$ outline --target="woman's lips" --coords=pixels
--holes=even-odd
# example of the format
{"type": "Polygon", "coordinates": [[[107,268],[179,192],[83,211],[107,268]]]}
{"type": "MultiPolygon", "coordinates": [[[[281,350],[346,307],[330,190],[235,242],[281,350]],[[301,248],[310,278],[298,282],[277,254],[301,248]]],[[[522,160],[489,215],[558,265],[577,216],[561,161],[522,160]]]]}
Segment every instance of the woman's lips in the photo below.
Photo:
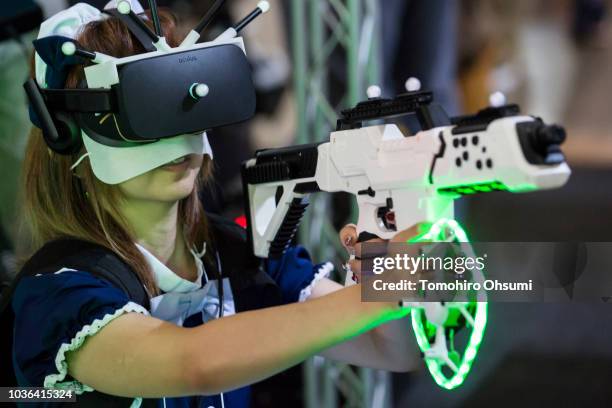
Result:
{"type": "Polygon", "coordinates": [[[190,167],[192,155],[185,155],[166,164],[160,167],[163,169],[174,172],[181,172],[186,171],[190,167]]]}

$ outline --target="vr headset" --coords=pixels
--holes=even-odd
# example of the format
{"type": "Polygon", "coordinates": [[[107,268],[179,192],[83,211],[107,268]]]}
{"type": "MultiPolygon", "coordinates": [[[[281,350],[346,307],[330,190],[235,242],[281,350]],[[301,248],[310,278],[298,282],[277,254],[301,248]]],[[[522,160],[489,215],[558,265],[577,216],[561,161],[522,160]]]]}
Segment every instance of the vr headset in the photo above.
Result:
{"type": "Polygon", "coordinates": [[[38,54],[45,60],[63,59],[70,65],[81,63],[89,65],[84,68],[85,80],[75,89],[64,89],[62,83],[53,88],[42,89],[34,79],[29,79],[24,85],[30,104],[30,113],[34,123],[41,128],[46,142],[51,149],[60,154],[72,154],[81,148],[80,129],[97,142],[114,147],[132,146],[136,143],[150,143],[161,139],[204,131],[213,128],[245,121],[253,116],[255,111],[255,92],[249,63],[246,58],[243,41],[237,34],[255,18],[269,9],[268,2],[260,2],[255,10],[233,27],[228,29],[212,41],[196,44],[201,32],[208,24],[224,2],[218,0],[178,47],[173,48],[168,45],[163,35],[154,0],[150,2],[154,32],[132,10],[129,1],[120,1],[115,10],[108,10],[109,14],[124,21],[131,32],[148,52],[122,58],[116,58],[82,48],[74,39],[58,36],[46,37],[33,42],[38,54]]]}

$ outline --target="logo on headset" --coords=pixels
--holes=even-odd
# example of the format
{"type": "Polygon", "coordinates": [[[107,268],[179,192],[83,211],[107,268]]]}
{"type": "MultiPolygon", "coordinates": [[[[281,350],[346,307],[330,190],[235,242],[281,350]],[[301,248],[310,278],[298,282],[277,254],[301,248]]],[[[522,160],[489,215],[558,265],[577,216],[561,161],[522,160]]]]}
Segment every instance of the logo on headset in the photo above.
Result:
{"type": "Polygon", "coordinates": [[[193,56],[188,56],[180,58],[178,60],[179,63],[192,62],[197,61],[197,57],[193,56]]]}

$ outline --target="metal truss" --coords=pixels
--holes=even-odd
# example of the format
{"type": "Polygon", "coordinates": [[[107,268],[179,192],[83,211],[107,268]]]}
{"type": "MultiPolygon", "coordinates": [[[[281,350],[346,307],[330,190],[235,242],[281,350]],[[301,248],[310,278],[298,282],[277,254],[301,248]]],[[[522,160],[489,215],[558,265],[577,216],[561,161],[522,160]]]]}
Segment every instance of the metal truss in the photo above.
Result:
{"type": "MultiPolygon", "coordinates": [[[[379,69],[381,65],[379,54],[380,30],[378,0],[291,0],[291,28],[294,70],[294,88],[297,112],[297,142],[301,144],[328,140],[330,131],[334,130],[339,110],[353,106],[365,98],[368,85],[380,84],[379,69]]],[[[365,407],[385,408],[390,406],[390,376],[388,372],[358,368],[316,357],[306,361],[304,365],[304,399],[306,408],[365,407]]],[[[301,224],[299,235],[300,242],[306,246],[316,260],[338,259],[337,265],[347,257],[339,241],[337,232],[331,222],[333,211],[330,194],[311,195],[310,206],[301,224]]],[[[348,214],[346,221],[355,221],[355,210],[348,214]]],[[[338,276],[343,282],[344,276],[338,276]]]]}

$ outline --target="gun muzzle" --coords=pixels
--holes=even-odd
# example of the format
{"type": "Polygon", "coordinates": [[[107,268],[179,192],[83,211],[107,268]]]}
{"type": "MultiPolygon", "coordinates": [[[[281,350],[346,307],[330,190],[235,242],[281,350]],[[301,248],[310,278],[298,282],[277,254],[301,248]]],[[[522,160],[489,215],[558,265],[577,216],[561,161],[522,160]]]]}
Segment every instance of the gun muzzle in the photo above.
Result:
{"type": "Polygon", "coordinates": [[[556,165],[564,162],[565,158],[560,147],[566,138],[566,133],[563,127],[555,124],[547,125],[540,119],[529,122],[522,122],[517,124],[517,131],[523,152],[528,162],[534,164],[556,165]]]}

